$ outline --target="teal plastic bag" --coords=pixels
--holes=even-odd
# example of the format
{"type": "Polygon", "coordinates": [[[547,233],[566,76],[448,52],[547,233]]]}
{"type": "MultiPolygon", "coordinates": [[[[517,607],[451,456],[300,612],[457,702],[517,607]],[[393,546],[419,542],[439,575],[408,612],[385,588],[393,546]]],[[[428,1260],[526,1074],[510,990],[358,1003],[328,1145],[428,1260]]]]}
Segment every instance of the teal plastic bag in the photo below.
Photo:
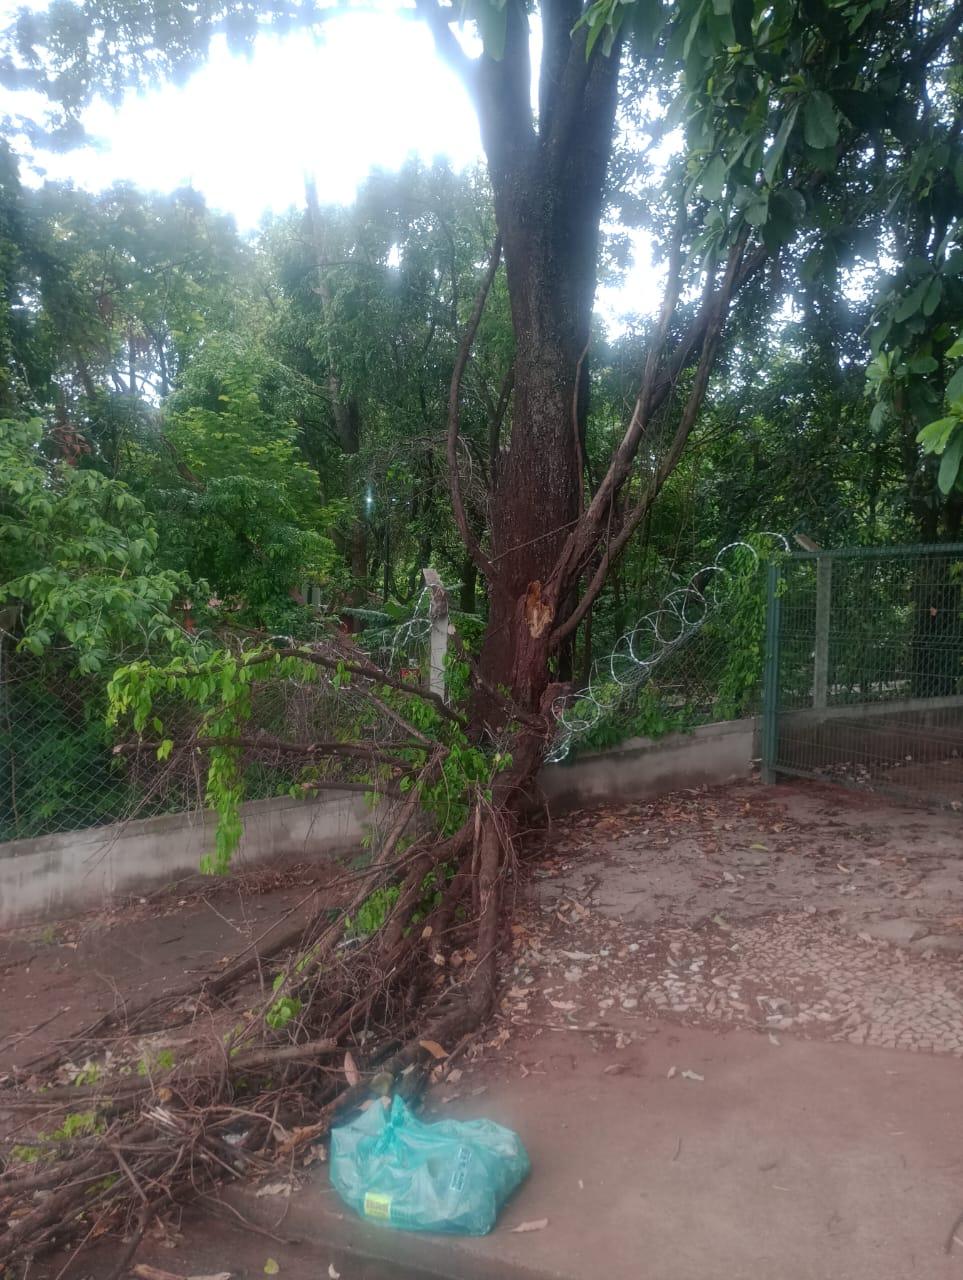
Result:
{"type": "Polygon", "coordinates": [[[530,1171],[530,1161],[517,1134],[486,1119],[463,1122],[448,1119],[427,1125],[414,1117],[400,1098],[395,1097],[389,1109],[377,1102],[347,1124],[331,1130],[330,1169],[332,1183],[344,1201],[364,1219],[406,1230],[483,1236],[492,1229],[500,1209],[530,1171]]]}

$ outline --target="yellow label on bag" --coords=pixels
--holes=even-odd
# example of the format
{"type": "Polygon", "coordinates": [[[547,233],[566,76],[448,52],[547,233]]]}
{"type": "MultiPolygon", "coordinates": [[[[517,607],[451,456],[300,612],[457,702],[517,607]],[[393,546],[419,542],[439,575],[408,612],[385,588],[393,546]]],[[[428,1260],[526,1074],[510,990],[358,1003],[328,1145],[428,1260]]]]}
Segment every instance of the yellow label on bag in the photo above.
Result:
{"type": "Polygon", "coordinates": [[[384,1194],[369,1192],[365,1194],[364,1205],[364,1213],[367,1217],[386,1221],[390,1219],[392,1197],[384,1194]]]}

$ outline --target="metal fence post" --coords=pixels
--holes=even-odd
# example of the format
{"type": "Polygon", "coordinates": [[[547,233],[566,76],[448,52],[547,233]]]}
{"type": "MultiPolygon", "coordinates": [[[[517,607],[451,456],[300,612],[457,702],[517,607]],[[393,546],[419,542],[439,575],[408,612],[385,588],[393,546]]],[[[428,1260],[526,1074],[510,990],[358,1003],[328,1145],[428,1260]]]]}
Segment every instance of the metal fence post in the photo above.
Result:
{"type": "Polygon", "coordinates": [[[449,610],[447,594],[436,570],[427,567],[423,572],[423,577],[431,595],[429,614],[431,623],[429,655],[428,687],[430,692],[445,697],[445,660],[447,652],[449,636],[449,610]]]}
{"type": "Polygon", "coordinates": [[[833,559],[826,555],[818,555],[816,562],[816,584],[813,692],[813,708],[825,709],[828,703],[829,681],[829,654],[833,559]]]}
{"type": "Polygon", "coordinates": [[[780,629],[780,598],[781,566],[772,561],[767,567],[767,603],[763,684],[762,740],[761,745],[762,780],[768,785],[775,782],[778,745],[779,657],[780,629]]]}

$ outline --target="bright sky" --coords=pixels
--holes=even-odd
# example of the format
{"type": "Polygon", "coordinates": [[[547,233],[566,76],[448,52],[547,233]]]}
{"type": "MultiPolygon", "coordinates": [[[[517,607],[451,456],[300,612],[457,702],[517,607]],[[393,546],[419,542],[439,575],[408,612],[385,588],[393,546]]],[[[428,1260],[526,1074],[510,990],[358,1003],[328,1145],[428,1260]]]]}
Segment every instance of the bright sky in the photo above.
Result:
{"type": "MultiPolygon", "coordinates": [[[[210,206],[232,213],[242,231],[255,227],[265,211],[279,212],[302,202],[304,172],[314,171],[321,200],[347,204],[372,166],[395,170],[413,153],[427,161],[445,155],[457,169],[482,160],[477,119],[460,84],[435,53],[431,36],[422,23],[393,12],[347,14],[327,24],[323,44],[302,33],[281,38],[261,37],[250,60],[231,56],[222,42],[217,44],[207,65],[182,87],[167,86],[144,97],[131,98],[118,112],[100,103],[85,115],[85,124],[101,146],[43,157],[45,175],[95,190],[125,179],[147,189],[166,191],[189,183],[202,193],[210,206]]],[[[642,312],[653,305],[651,273],[645,245],[640,242],[636,261],[621,289],[601,288],[598,305],[611,330],[623,328],[622,312],[642,312]]],[[[19,94],[0,98],[0,109],[26,111],[19,94]]],[[[0,0],[4,16],[17,6],[0,0]]]]}

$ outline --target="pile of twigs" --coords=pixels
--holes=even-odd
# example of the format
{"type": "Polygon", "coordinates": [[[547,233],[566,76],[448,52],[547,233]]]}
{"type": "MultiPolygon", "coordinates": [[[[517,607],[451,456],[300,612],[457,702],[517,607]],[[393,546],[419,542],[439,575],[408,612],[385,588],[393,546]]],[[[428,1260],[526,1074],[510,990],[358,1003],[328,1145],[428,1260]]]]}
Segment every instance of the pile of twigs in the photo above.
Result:
{"type": "MultiPolygon", "coordinates": [[[[513,822],[506,794],[515,784],[506,774],[495,789],[472,784],[458,800],[468,815],[453,836],[425,831],[424,790],[440,780],[450,750],[382,696],[384,690],[430,702],[447,724],[464,724],[439,696],[415,690],[374,666],[363,654],[317,645],[296,651],[297,662],[322,673],[324,699],[344,693],[333,677],[351,675],[353,695],[386,729],[364,744],[255,738],[254,747],[300,758],[309,766],[312,789],[336,784],[314,766],[320,757],[357,761],[366,778],[355,787],[381,795],[381,840],[371,861],[308,895],[295,922],[281,921],[220,970],[149,999],[128,1002],[18,1072],[0,1091],[0,1112],[15,1115],[15,1132],[2,1140],[4,1164],[0,1179],[0,1265],[28,1270],[33,1258],[52,1248],[76,1248],[109,1233],[128,1241],[118,1276],[149,1226],[180,1200],[214,1197],[219,1183],[299,1158],[303,1148],[322,1139],[334,1118],[378,1093],[416,1094],[440,1054],[460,1046],[489,1016],[494,996],[504,874],[511,865],[513,822]],[[358,928],[359,910],[379,895],[383,910],[376,924],[358,928]]],[[[204,727],[196,719],[184,751],[205,750],[204,727]]],[[[268,678],[278,667],[270,651],[251,660],[268,678]]],[[[244,751],[250,745],[234,737],[230,749],[244,751]]],[[[141,737],[134,749],[155,749],[141,737]]]]}
{"type": "Polygon", "coordinates": [[[277,930],[218,974],[104,1016],[81,1035],[30,1065],[0,1096],[0,1108],[24,1117],[0,1180],[0,1261],[21,1264],[51,1248],[78,1247],[109,1232],[128,1241],[124,1266],[150,1223],[180,1200],[212,1197],[219,1182],[259,1172],[322,1138],[335,1117],[378,1092],[417,1093],[442,1044],[452,1048],[488,1015],[492,992],[504,847],[485,832],[496,833],[482,799],[459,834],[444,840],[423,838],[398,852],[417,809],[414,790],[399,810],[379,854],[370,866],[344,876],[352,887],[351,899],[333,920],[328,891],[319,891],[309,922],[277,930]],[[391,882],[398,895],[381,928],[366,938],[352,936],[345,924],[374,890],[391,882]],[[422,885],[429,870],[445,866],[444,888],[424,915],[422,885]],[[61,1084],[67,1063],[84,1062],[80,1079],[61,1084]]]}

